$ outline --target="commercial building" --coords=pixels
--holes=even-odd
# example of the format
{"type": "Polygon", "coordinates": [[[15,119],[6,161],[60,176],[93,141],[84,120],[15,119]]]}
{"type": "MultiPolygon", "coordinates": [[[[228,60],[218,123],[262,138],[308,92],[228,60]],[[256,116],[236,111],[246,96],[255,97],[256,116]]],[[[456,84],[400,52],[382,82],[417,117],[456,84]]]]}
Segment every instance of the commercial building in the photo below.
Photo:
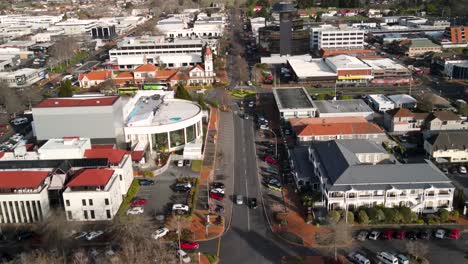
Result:
{"type": "Polygon", "coordinates": [[[351,100],[325,100],[313,101],[314,106],[317,110],[318,117],[353,117],[357,116],[359,117],[363,117],[368,120],[372,120],[374,115],[374,111],[361,99],[353,99],[351,100]]]}
{"type": "Polygon", "coordinates": [[[446,176],[430,162],[410,164],[399,164],[392,155],[388,154],[380,144],[366,140],[354,140],[337,140],[312,143],[309,149],[309,159],[314,168],[313,173],[319,178],[323,202],[328,210],[335,210],[340,209],[353,210],[362,206],[371,207],[378,205],[389,207],[408,206],[413,212],[433,213],[442,208],[451,211],[453,207],[453,199],[455,188],[446,176]]]}
{"type": "Polygon", "coordinates": [[[363,117],[328,117],[322,118],[304,118],[290,119],[289,121],[294,131],[297,138],[297,144],[302,145],[307,145],[311,142],[316,141],[326,141],[336,139],[366,139],[378,142],[382,142],[388,140],[384,130],[374,123],[371,123],[363,117]]]}
{"type": "Polygon", "coordinates": [[[364,62],[372,68],[372,74],[374,78],[371,83],[380,84],[408,84],[411,80],[411,71],[404,66],[388,58],[379,58],[377,59],[362,59],[363,63],[364,62]]]}
{"type": "Polygon", "coordinates": [[[396,109],[389,110],[384,113],[384,124],[388,132],[395,133],[400,133],[402,134],[410,132],[419,131],[423,128],[426,119],[429,113],[414,113],[409,110],[405,108],[394,108],[396,109]]]}
{"type": "Polygon", "coordinates": [[[311,39],[312,47],[319,50],[323,50],[356,49],[364,49],[364,31],[359,29],[351,28],[312,28],[312,34],[311,39]]]}
{"type": "Polygon", "coordinates": [[[292,77],[293,80],[299,83],[322,82],[330,82],[334,83],[337,79],[337,75],[327,64],[323,59],[306,59],[299,58],[295,59],[291,59],[287,60],[288,67],[291,71],[292,77]]]}
{"type": "Polygon", "coordinates": [[[63,14],[55,15],[41,15],[35,16],[24,14],[10,14],[6,15],[0,15],[0,25],[27,25],[32,26],[33,29],[41,29],[39,28],[45,29],[53,25],[58,22],[60,22],[63,18],[63,14]]]}
{"type": "Polygon", "coordinates": [[[303,88],[273,88],[273,93],[281,118],[287,120],[291,118],[299,118],[316,117],[316,109],[307,91],[303,88]]]}
{"type": "Polygon", "coordinates": [[[91,28],[91,35],[93,39],[111,40],[117,37],[116,29],[115,25],[102,24],[98,24],[91,28]]]}
{"type": "Polygon", "coordinates": [[[366,64],[360,60],[354,57],[345,55],[338,55],[325,58],[327,64],[337,75],[337,83],[365,83],[373,79],[371,67],[366,64]]]}
{"type": "Polygon", "coordinates": [[[427,154],[434,160],[438,163],[468,163],[468,134],[465,130],[461,132],[442,132],[431,136],[424,141],[424,148],[427,154]]]}
{"type": "Polygon", "coordinates": [[[442,38],[440,40],[440,44],[443,46],[448,48],[453,47],[467,47],[468,45],[468,26],[454,26],[450,27],[450,26],[446,28],[442,38]]]}
{"type": "Polygon", "coordinates": [[[393,94],[395,95],[391,95],[385,96],[389,99],[394,103],[396,108],[402,108],[413,109],[417,107],[417,100],[411,96],[407,94],[393,94]]]}
{"type": "Polygon", "coordinates": [[[369,103],[369,105],[376,111],[381,112],[385,112],[389,110],[391,110],[395,108],[395,104],[383,94],[372,94],[367,96],[369,103]]]}
{"type": "Polygon", "coordinates": [[[415,57],[424,54],[428,52],[433,52],[438,53],[442,52],[442,48],[441,46],[434,43],[430,40],[425,38],[420,38],[418,39],[411,39],[411,44],[407,45],[405,55],[409,57],[415,57]]]}
{"type": "Polygon", "coordinates": [[[89,34],[91,33],[92,28],[96,28],[97,20],[91,19],[84,19],[80,20],[76,19],[68,19],[68,20],[56,23],[55,22],[54,28],[61,29],[65,33],[63,34],[68,35],[89,34]]]}
{"type": "Polygon", "coordinates": [[[226,18],[222,15],[218,14],[213,14],[209,17],[204,15],[204,13],[200,13],[196,16],[196,20],[194,21],[189,17],[185,16],[181,17],[177,17],[175,16],[164,19],[159,20],[157,23],[156,28],[163,33],[164,33],[167,38],[218,38],[222,36],[224,31],[225,23],[226,18]]]}
{"type": "Polygon", "coordinates": [[[444,68],[442,72],[442,73],[450,79],[468,80],[468,60],[446,60],[442,63],[444,63],[444,68]]]}
{"type": "Polygon", "coordinates": [[[0,72],[0,81],[5,83],[11,88],[19,88],[28,87],[46,78],[47,78],[47,73],[45,69],[40,69],[24,68],[15,71],[9,72],[0,72]]]}

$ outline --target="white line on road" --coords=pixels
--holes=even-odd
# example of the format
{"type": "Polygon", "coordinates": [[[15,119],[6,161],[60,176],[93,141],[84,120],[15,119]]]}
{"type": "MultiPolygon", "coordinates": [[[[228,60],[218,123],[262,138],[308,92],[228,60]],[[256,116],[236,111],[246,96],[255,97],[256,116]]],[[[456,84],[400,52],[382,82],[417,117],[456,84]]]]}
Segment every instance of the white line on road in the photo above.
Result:
{"type": "MultiPolygon", "coordinates": [[[[250,231],[250,211],[248,207],[247,208],[247,230],[250,231]]],[[[246,199],[248,204],[248,198],[249,200],[248,196],[249,198],[248,187],[247,180],[245,180],[246,194],[246,199]]]]}

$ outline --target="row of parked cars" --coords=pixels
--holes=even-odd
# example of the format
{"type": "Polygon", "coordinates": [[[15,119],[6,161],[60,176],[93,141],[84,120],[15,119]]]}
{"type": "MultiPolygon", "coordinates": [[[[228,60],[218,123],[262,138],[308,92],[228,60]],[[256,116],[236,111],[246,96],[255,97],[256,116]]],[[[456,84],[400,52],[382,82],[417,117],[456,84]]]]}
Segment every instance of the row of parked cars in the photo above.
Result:
{"type": "Polygon", "coordinates": [[[370,231],[360,231],[357,235],[357,240],[363,241],[367,239],[372,240],[380,240],[378,239],[386,240],[397,239],[404,240],[402,239],[415,240],[419,239],[426,240],[432,239],[430,237],[441,239],[449,238],[452,239],[458,239],[460,236],[460,231],[456,229],[447,230],[443,229],[439,229],[433,230],[429,229],[413,230],[392,230],[388,230],[380,231],[376,230],[370,231]]]}
{"type": "MultiPolygon", "coordinates": [[[[394,252],[378,252],[376,255],[376,259],[380,262],[378,263],[387,264],[410,264],[409,260],[407,256],[403,254],[394,252]]],[[[360,252],[353,252],[348,255],[348,257],[353,263],[360,264],[371,264],[371,262],[369,258],[362,253],[360,252]]]]}
{"type": "Polygon", "coordinates": [[[28,141],[24,140],[24,136],[19,133],[17,133],[12,136],[6,141],[0,144],[0,152],[5,152],[10,151],[16,147],[20,145],[23,145],[28,141]]]}

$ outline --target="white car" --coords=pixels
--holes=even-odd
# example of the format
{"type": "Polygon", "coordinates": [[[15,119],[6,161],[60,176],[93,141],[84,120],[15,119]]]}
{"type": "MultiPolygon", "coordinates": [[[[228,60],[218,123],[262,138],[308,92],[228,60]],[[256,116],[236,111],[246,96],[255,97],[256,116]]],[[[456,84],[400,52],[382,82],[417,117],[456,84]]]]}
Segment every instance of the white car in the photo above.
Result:
{"type": "Polygon", "coordinates": [[[128,215],[138,215],[143,213],[144,211],[145,210],[141,207],[133,207],[129,209],[128,209],[126,213],[128,215]]]}
{"type": "Polygon", "coordinates": [[[248,105],[248,107],[253,108],[255,105],[254,101],[250,101],[248,105]]]}
{"type": "Polygon", "coordinates": [[[372,240],[377,240],[379,238],[380,234],[380,232],[378,231],[372,231],[369,236],[369,239],[372,240]]]}
{"type": "Polygon", "coordinates": [[[243,204],[243,196],[241,195],[237,195],[236,198],[236,204],[239,205],[243,204]]]}
{"type": "Polygon", "coordinates": [[[247,85],[250,86],[252,86],[252,82],[251,81],[247,81],[247,85]]]}
{"type": "Polygon", "coordinates": [[[189,207],[187,205],[179,204],[174,204],[172,208],[173,211],[187,211],[187,212],[189,211],[189,207]]]}
{"type": "Polygon", "coordinates": [[[165,236],[169,231],[167,228],[161,228],[152,233],[152,238],[156,240],[165,236]]]}
{"type": "Polygon", "coordinates": [[[466,174],[467,172],[467,170],[465,166],[460,166],[459,169],[459,173],[462,174],[466,174]]]}
{"type": "Polygon", "coordinates": [[[445,232],[446,234],[445,230],[441,229],[437,229],[439,230],[436,230],[435,235],[434,235],[436,238],[443,239],[445,238],[445,232]]]}
{"type": "Polygon", "coordinates": [[[179,160],[177,163],[178,168],[179,167],[183,167],[184,165],[184,161],[183,160],[179,160]]]}
{"type": "Polygon", "coordinates": [[[15,125],[19,125],[24,124],[28,122],[28,118],[22,117],[18,118],[17,118],[12,121],[12,124],[15,125]]]}
{"type": "Polygon", "coordinates": [[[266,130],[268,129],[268,125],[264,124],[262,124],[261,126],[260,124],[260,129],[265,130],[266,130]]]}
{"type": "Polygon", "coordinates": [[[191,259],[189,255],[184,251],[180,249],[178,250],[177,251],[177,258],[180,258],[181,259],[183,263],[190,263],[191,261],[191,259]]]}
{"type": "Polygon", "coordinates": [[[86,232],[82,232],[78,233],[78,235],[74,237],[74,238],[78,240],[79,239],[83,238],[83,237],[87,236],[88,233],[86,232]]]}
{"type": "Polygon", "coordinates": [[[86,236],[86,240],[88,240],[89,241],[94,239],[100,236],[104,233],[104,232],[100,230],[98,231],[93,231],[87,234],[86,236]]]}
{"type": "Polygon", "coordinates": [[[224,194],[225,192],[225,190],[221,188],[215,188],[211,189],[211,192],[215,193],[224,194]]]}

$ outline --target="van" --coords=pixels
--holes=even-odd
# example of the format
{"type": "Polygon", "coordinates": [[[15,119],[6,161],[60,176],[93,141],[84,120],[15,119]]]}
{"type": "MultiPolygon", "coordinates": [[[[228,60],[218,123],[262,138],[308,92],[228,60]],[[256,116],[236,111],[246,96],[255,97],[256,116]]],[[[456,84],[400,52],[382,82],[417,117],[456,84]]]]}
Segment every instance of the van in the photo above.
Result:
{"type": "Polygon", "coordinates": [[[379,252],[377,255],[377,259],[378,259],[384,263],[387,264],[397,264],[399,263],[398,258],[397,258],[391,254],[386,252],[379,252]]]}

